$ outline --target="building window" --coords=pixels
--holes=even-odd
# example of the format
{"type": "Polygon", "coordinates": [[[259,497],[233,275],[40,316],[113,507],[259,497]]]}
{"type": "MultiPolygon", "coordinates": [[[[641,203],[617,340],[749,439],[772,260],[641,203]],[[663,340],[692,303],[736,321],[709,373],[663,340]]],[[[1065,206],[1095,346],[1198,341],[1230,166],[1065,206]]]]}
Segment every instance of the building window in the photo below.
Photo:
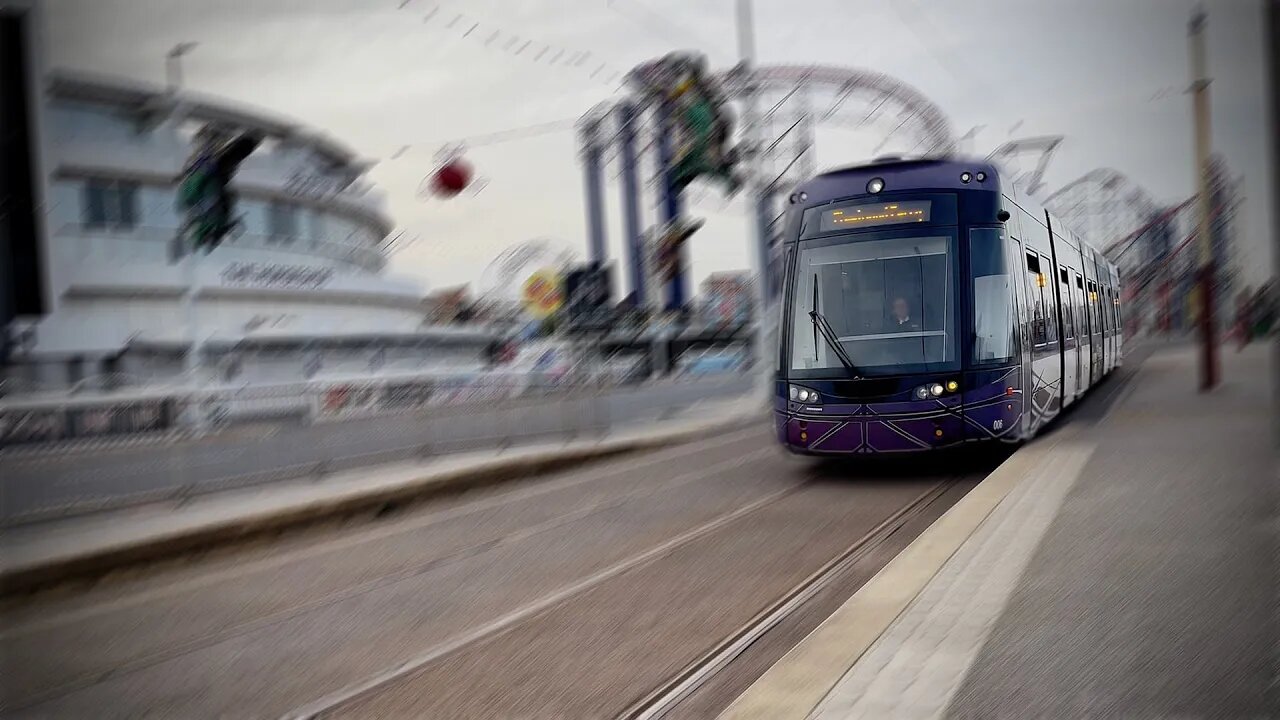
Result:
{"type": "Polygon", "coordinates": [[[138,215],[138,184],[133,182],[93,179],[85,182],[82,221],[84,228],[92,230],[127,231],[136,228],[138,215]]]}
{"type": "Polygon", "coordinates": [[[320,212],[316,212],[312,214],[311,233],[311,247],[318,247],[320,243],[328,241],[327,234],[327,230],[324,214],[320,212]]]}
{"type": "Polygon", "coordinates": [[[271,203],[268,207],[268,241],[283,244],[291,244],[298,235],[298,228],[297,207],[281,203],[271,203]]]}

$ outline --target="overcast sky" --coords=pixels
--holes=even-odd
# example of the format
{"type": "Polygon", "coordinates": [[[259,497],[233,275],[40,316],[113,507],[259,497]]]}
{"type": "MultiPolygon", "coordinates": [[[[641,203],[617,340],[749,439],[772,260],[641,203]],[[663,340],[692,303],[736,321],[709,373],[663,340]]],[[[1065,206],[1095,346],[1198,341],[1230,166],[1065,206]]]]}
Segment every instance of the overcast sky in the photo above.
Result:
{"type": "MultiPolygon", "coordinates": [[[[467,157],[489,184],[477,195],[423,202],[415,194],[443,141],[577,116],[616,94],[610,75],[674,49],[700,48],[716,67],[735,63],[734,0],[470,0],[265,0],[48,0],[47,25],[50,65],[164,82],[164,53],[178,41],[200,42],[183,66],[187,87],[286,114],[344,141],[363,155],[380,161],[371,177],[387,191],[394,222],[420,240],[394,257],[393,268],[437,287],[476,280],[493,257],[515,242],[546,236],[585,255],[585,214],[576,140],[571,129],[473,148],[467,157]],[[592,54],[576,67],[563,63],[574,51],[592,54]],[[558,65],[548,63],[558,48],[567,53],[558,65]],[[548,44],[554,49],[535,62],[536,50],[548,44]]],[[[761,64],[824,64],[866,68],[891,75],[919,89],[946,113],[957,133],[985,125],[968,149],[982,155],[1014,136],[1061,134],[1068,138],[1046,173],[1047,188],[1055,189],[1095,167],[1110,166],[1130,176],[1161,202],[1176,202],[1194,191],[1185,33],[1192,0],[755,0],[758,53],[761,64]]],[[[1252,282],[1267,277],[1269,222],[1260,0],[1209,1],[1214,145],[1246,183],[1241,240],[1252,282]]],[[[694,276],[751,266],[746,227],[737,206],[707,200],[693,210],[709,220],[691,247],[694,276]]],[[[879,137],[848,137],[848,131],[823,130],[818,134],[818,167],[848,164],[879,137]]],[[[618,187],[608,186],[611,256],[621,248],[618,187]]]]}

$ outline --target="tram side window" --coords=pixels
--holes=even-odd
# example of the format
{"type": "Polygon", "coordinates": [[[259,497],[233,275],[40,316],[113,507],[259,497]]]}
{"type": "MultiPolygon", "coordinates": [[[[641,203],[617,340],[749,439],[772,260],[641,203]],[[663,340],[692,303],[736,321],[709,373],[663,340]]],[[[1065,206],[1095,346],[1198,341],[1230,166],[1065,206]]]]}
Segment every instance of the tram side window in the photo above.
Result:
{"type": "Polygon", "coordinates": [[[1106,290],[1105,301],[1102,310],[1107,322],[1110,333],[1114,334],[1116,329],[1116,325],[1114,316],[1112,312],[1113,300],[1112,300],[1114,293],[1109,281],[1106,290]]]}
{"type": "MultiPolygon", "coordinates": [[[[1076,291],[1073,295],[1073,300],[1072,304],[1075,309],[1080,325],[1079,330],[1082,337],[1089,335],[1088,324],[1088,319],[1085,313],[1084,296],[1085,295],[1083,277],[1078,272],[1075,275],[1075,283],[1076,291]]],[[[1086,336],[1083,341],[1088,341],[1086,336]]]]}
{"type": "Polygon", "coordinates": [[[1091,283],[1090,306],[1091,311],[1095,324],[1094,329],[1097,334],[1103,334],[1103,326],[1100,308],[1100,304],[1098,294],[1098,285],[1095,281],[1091,283]]]}
{"type": "Polygon", "coordinates": [[[1047,256],[1041,254],[1040,259],[1041,266],[1044,270],[1041,289],[1046,323],[1045,334],[1048,344],[1053,344],[1059,341],[1055,300],[1057,291],[1053,279],[1053,261],[1047,256]]]}
{"type": "MultiPolygon", "coordinates": [[[[787,302],[778,302],[778,309],[779,313],[778,322],[775,331],[777,333],[776,338],[782,338],[786,327],[786,320],[787,302]]],[[[783,275],[791,265],[794,252],[794,246],[788,246],[778,267],[783,275]]],[[[779,348],[775,355],[775,372],[781,373],[785,365],[785,349],[783,343],[779,343],[779,348]]]]}
{"type": "Polygon", "coordinates": [[[1044,277],[1041,273],[1040,260],[1036,253],[1027,252],[1026,257],[1026,278],[1028,293],[1028,305],[1031,311],[1031,332],[1033,345],[1040,346],[1048,343],[1046,318],[1043,287],[1046,283],[1044,277]]]}
{"type": "Polygon", "coordinates": [[[1120,328],[1119,318],[1116,312],[1116,291],[1113,284],[1108,290],[1108,303],[1106,311],[1110,314],[1113,332],[1113,334],[1118,333],[1120,328]]]}
{"type": "Polygon", "coordinates": [[[974,327],[972,353],[973,361],[979,363],[992,363],[1011,360],[1015,346],[1015,326],[1012,310],[1012,287],[1002,234],[999,229],[981,228],[970,230],[970,262],[972,277],[972,304],[974,316],[974,327]]]}
{"type": "Polygon", "coordinates": [[[1099,304],[1099,308],[1103,316],[1105,330],[1107,335],[1111,334],[1114,326],[1113,319],[1109,311],[1110,301],[1110,288],[1105,284],[1100,287],[1099,304]]]}
{"type": "Polygon", "coordinates": [[[1111,335],[1120,332],[1120,320],[1116,316],[1116,287],[1107,287],[1107,306],[1106,308],[1107,314],[1111,316],[1111,335]]]}
{"type": "Polygon", "coordinates": [[[1103,283],[1100,287],[1099,298],[1099,311],[1103,321],[1104,331],[1106,335],[1112,334],[1113,326],[1113,320],[1110,315],[1108,308],[1110,304],[1110,288],[1103,283]]]}
{"type": "Polygon", "coordinates": [[[1068,270],[1064,266],[1060,268],[1059,274],[1061,299],[1061,305],[1063,313],[1064,338],[1070,340],[1074,338],[1076,334],[1075,330],[1074,315],[1073,309],[1070,300],[1070,283],[1068,270]]]}
{"type": "Polygon", "coordinates": [[[1092,286],[1091,303],[1091,309],[1096,325],[1096,331],[1100,334],[1105,336],[1105,325],[1101,316],[1100,307],[1101,309],[1101,295],[1102,289],[1100,284],[1095,281],[1092,286]]]}

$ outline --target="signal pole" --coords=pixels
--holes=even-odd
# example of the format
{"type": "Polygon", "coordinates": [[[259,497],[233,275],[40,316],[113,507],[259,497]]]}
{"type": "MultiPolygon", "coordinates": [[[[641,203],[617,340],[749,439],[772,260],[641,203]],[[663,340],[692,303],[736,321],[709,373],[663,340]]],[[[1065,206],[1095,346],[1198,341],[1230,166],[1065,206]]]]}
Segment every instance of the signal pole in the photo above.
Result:
{"type": "Polygon", "coordinates": [[[184,357],[184,373],[187,377],[192,394],[192,405],[194,410],[191,416],[191,428],[198,435],[204,431],[204,416],[201,393],[203,385],[201,375],[201,357],[203,353],[202,337],[198,325],[198,315],[197,302],[199,275],[198,261],[201,251],[190,246],[191,241],[186,232],[181,230],[178,237],[186,256],[182,259],[184,282],[186,286],[182,302],[185,324],[187,328],[188,342],[187,352],[184,357]]]}
{"type": "Polygon", "coordinates": [[[200,292],[199,258],[219,245],[238,223],[233,217],[234,199],[229,186],[240,165],[263,140],[258,134],[241,133],[236,138],[216,126],[208,125],[197,135],[195,153],[182,170],[177,193],[183,218],[175,243],[175,259],[183,263],[186,290],[182,299],[189,341],[184,368],[197,407],[191,424],[197,433],[203,431],[204,419],[199,406],[202,377],[203,336],[198,327],[199,313],[197,298],[200,292]]]}
{"type": "Polygon", "coordinates": [[[753,230],[757,271],[753,338],[755,361],[760,365],[753,368],[763,386],[762,392],[769,393],[771,367],[769,361],[773,353],[768,324],[773,315],[770,309],[770,294],[768,278],[770,257],[769,232],[770,225],[768,195],[770,191],[761,175],[762,147],[761,120],[757,106],[755,72],[755,45],[752,6],[752,0],[737,0],[736,13],[739,56],[744,85],[742,126],[743,136],[741,144],[747,151],[744,164],[747,178],[747,202],[749,225],[753,230]]]}
{"type": "MultiPolygon", "coordinates": [[[[1264,42],[1267,67],[1263,72],[1269,75],[1269,127],[1276,128],[1280,123],[1280,0],[1267,0],[1264,9],[1264,42]]],[[[1273,133],[1270,138],[1271,164],[1272,214],[1271,243],[1273,271],[1272,283],[1280,283],[1280,142],[1273,133]]],[[[1276,448],[1280,450],[1280,383],[1273,380],[1273,438],[1276,448]]],[[[1272,350],[1272,378],[1280,372],[1280,332],[1276,332],[1272,350]]],[[[1273,285],[1271,302],[1280,302],[1280,285],[1273,285]]]]}
{"type": "Polygon", "coordinates": [[[1195,159],[1198,178],[1198,243],[1200,250],[1198,274],[1199,296],[1199,321],[1202,350],[1200,369],[1200,391],[1210,391],[1219,382],[1218,357],[1214,323],[1214,256],[1211,230],[1210,163],[1211,146],[1210,113],[1205,36],[1207,18],[1203,7],[1196,7],[1188,26],[1191,63],[1195,159]]]}

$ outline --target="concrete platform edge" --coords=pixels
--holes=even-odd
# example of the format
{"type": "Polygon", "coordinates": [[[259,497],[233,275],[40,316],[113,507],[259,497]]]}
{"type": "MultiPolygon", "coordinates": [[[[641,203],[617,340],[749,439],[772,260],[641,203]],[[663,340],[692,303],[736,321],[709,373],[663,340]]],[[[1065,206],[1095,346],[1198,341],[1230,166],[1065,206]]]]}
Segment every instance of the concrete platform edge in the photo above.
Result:
{"type": "Polygon", "coordinates": [[[1014,454],[926,530],[809,635],[761,676],[718,717],[727,720],[781,720],[805,718],[819,705],[836,684],[917,597],[942,568],[1029,473],[1071,433],[1057,432],[1036,439],[1014,454]]]}

